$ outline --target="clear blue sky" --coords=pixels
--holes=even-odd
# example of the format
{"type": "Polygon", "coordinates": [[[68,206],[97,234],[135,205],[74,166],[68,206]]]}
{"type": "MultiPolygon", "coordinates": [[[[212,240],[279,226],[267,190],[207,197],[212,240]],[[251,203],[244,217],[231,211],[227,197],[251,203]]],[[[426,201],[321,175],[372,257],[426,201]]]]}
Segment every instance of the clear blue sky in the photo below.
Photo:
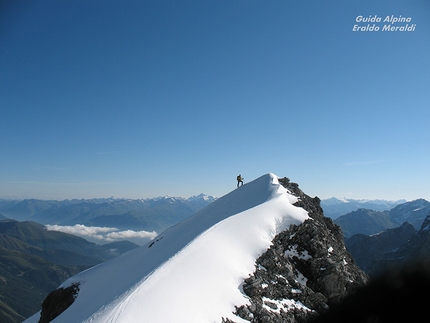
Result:
{"type": "Polygon", "coordinates": [[[0,197],[53,199],[107,197],[143,198],[163,195],[188,196],[203,193],[220,197],[235,188],[237,174],[242,173],[246,182],[269,172],[288,177],[311,196],[380,199],[430,199],[430,2],[425,0],[381,1],[353,0],[275,1],[131,1],[9,1],[0,6],[0,197]],[[358,15],[385,17],[389,15],[409,17],[416,26],[413,32],[353,32],[358,15]]]}

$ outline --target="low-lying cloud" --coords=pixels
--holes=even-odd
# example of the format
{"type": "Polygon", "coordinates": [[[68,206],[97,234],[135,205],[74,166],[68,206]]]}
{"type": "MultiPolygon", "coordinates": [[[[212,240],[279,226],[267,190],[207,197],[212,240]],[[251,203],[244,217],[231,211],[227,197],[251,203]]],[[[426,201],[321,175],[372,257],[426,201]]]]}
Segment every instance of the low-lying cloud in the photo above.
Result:
{"type": "Polygon", "coordinates": [[[158,234],[154,231],[150,232],[146,231],[120,230],[116,228],[106,227],[89,227],[81,224],[77,224],[72,226],[46,225],[47,230],[54,231],[58,231],[70,234],[81,237],[89,241],[94,242],[98,244],[104,244],[118,241],[127,240],[137,244],[142,245],[155,238],[158,234]]]}

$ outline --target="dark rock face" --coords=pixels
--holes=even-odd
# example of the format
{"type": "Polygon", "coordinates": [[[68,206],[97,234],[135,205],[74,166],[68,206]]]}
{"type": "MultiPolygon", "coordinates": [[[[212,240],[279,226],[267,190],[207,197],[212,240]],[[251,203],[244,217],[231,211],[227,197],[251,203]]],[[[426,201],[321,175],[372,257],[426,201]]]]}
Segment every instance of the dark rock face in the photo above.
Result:
{"type": "Polygon", "coordinates": [[[306,209],[311,218],[297,226],[293,225],[288,229],[278,234],[273,241],[273,245],[262,255],[256,260],[256,270],[243,284],[243,290],[250,300],[250,305],[244,305],[236,307],[236,314],[240,317],[251,322],[260,323],[266,322],[275,323],[287,322],[292,323],[306,322],[311,318],[327,311],[329,307],[340,302],[345,296],[366,284],[368,278],[358,267],[344,246],[342,232],[339,226],[335,225],[331,219],[324,217],[319,198],[312,198],[303,193],[296,183],[292,183],[286,177],[278,181],[300,200],[294,205],[306,209]]]}
{"type": "Polygon", "coordinates": [[[395,270],[391,270],[376,279],[371,279],[370,283],[363,288],[345,298],[342,302],[331,307],[329,311],[311,320],[309,323],[382,323],[405,322],[423,322],[427,321],[428,313],[428,291],[430,288],[430,268],[423,264],[417,264],[412,266],[410,265],[395,270]]]}
{"type": "Polygon", "coordinates": [[[41,316],[38,323],[46,323],[50,322],[58,316],[72,304],[77,296],[79,291],[79,284],[74,284],[66,288],[60,288],[53,291],[46,297],[42,304],[41,316]]]}

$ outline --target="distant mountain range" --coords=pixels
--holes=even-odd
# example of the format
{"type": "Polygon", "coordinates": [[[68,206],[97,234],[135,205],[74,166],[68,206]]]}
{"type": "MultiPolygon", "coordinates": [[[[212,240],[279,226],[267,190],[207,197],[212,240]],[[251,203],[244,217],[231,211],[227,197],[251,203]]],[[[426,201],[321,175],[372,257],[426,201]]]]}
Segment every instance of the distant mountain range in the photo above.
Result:
{"type": "Polygon", "coordinates": [[[21,322],[39,309],[41,303],[48,293],[69,277],[81,271],[131,250],[139,246],[129,242],[125,241],[108,244],[102,246],[89,242],[84,239],[60,232],[47,231],[44,225],[31,222],[20,222],[13,220],[0,220],[0,322],[5,323],[21,322]]]}
{"type": "MultiPolygon", "coordinates": [[[[22,221],[29,220],[43,224],[71,225],[80,224],[98,226],[114,226],[120,229],[151,230],[159,231],[193,214],[215,200],[215,197],[201,194],[190,198],[174,197],[160,197],[148,199],[119,199],[111,198],[68,200],[59,201],[30,199],[20,200],[10,200],[0,199],[0,218],[4,217],[22,221]]],[[[333,219],[359,209],[369,209],[375,211],[388,211],[400,204],[406,203],[406,200],[391,201],[385,200],[365,200],[341,199],[333,197],[329,199],[321,200],[321,206],[324,211],[324,215],[333,219]]]]}
{"type": "Polygon", "coordinates": [[[376,211],[362,208],[341,216],[333,221],[341,227],[345,237],[348,238],[355,234],[365,234],[369,235],[376,234],[385,230],[401,226],[405,222],[410,223],[416,230],[420,229],[423,222],[428,215],[430,215],[430,202],[423,199],[418,199],[413,201],[400,204],[396,206],[389,211],[376,211]]]}
{"type": "Polygon", "coordinates": [[[418,261],[430,266],[430,202],[423,199],[418,199],[413,201],[400,204],[388,211],[376,211],[362,208],[343,215],[333,221],[340,226],[344,235],[346,247],[362,270],[372,277],[376,277],[387,270],[413,263],[418,261]]]}
{"type": "Polygon", "coordinates": [[[365,200],[345,199],[341,199],[333,197],[332,198],[321,200],[321,206],[324,211],[324,215],[333,219],[335,219],[341,216],[359,209],[367,209],[375,211],[388,211],[400,204],[406,203],[408,201],[404,200],[391,201],[385,200],[365,200]]]}
{"type": "Polygon", "coordinates": [[[348,213],[334,220],[335,223],[340,226],[345,237],[349,237],[357,233],[360,233],[369,235],[377,233],[385,230],[388,228],[394,228],[395,224],[390,220],[389,215],[389,211],[375,211],[367,209],[358,209],[358,210],[348,213]]]}
{"type": "Polygon", "coordinates": [[[380,260],[387,254],[394,252],[407,243],[416,233],[416,231],[412,225],[406,222],[401,226],[396,228],[384,230],[378,234],[372,235],[360,234],[356,234],[345,241],[346,247],[362,270],[363,270],[367,273],[372,272],[372,267],[374,267],[374,262],[380,260]]]}
{"type": "Polygon", "coordinates": [[[388,229],[375,235],[356,234],[345,241],[346,247],[362,270],[363,270],[373,278],[388,270],[394,268],[400,268],[407,264],[419,263],[430,266],[430,214],[423,222],[421,227],[417,232],[411,224],[406,222],[399,227],[392,229],[388,229]]]}
{"type": "Polygon", "coordinates": [[[406,221],[414,226],[416,230],[420,229],[425,219],[430,213],[430,202],[423,199],[418,199],[413,201],[406,203],[401,204],[392,209],[389,213],[390,219],[398,226],[406,221]]]}
{"type": "MultiPolygon", "coordinates": [[[[89,227],[109,227],[121,230],[141,230],[159,232],[179,222],[192,215],[215,200],[215,197],[200,194],[189,198],[175,197],[161,197],[149,199],[119,199],[111,198],[105,199],[73,200],[66,200],[62,201],[29,199],[25,200],[0,200],[0,218],[5,217],[21,221],[32,221],[43,224],[66,226],[79,224],[89,227]]],[[[374,234],[390,228],[398,227],[406,221],[410,223],[418,230],[426,216],[430,214],[430,203],[423,199],[407,202],[403,200],[394,201],[380,200],[361,200],[330,198],[320,202],[326,216],[331,217],[343,230],[345,237],[349,237],[357,233],[374,234]]]]}
{"type": "Polygon", "coordinates": [[[0,200],[0,212],[3,216],[20,221],[32,221],[43,224],[60,225],[67,225],[82,224],[88,226],[115,227],[119,229],[127,229],[153,231],[159,232],[188,217],[215,200],[214,197],[202,194],[191,198],[173,197],[161,197],[149,199],[114,199],[116,198],[81,200],[65,200],[61,201],[28,199],[24,200],[0,200]]]}

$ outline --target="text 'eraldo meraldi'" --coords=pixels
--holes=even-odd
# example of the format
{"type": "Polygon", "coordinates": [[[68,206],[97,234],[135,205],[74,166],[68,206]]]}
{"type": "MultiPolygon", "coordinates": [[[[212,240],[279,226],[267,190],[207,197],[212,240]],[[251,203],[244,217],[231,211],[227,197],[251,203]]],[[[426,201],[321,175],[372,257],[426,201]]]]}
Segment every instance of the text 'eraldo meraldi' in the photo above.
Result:
{"type": "Polygon", "coordinates": [[[397,16],[393,15],[388,15],[384,17],[375,15],[371,15],[367,16],[358,15],[355,19],[355,23],[352,29],[353,32],[381,32],[379,31],[388,32],[412,32],[416,30],[416,23],[413,23],[412,17],[405,17],[401,15],[397,16]]]}

